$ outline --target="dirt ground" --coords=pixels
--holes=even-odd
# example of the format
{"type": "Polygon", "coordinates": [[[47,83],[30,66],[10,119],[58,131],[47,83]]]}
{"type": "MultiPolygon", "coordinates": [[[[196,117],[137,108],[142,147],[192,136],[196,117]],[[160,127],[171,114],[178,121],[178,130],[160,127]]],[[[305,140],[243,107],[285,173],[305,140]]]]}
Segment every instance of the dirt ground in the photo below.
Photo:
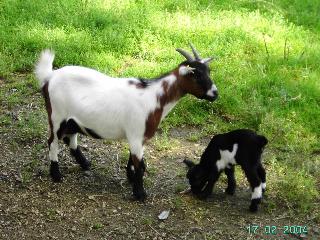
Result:
{"type": "MultiPolygon", "coordinates": [[[[46,147],[41,148],[38,152],[30,151],[38,144],[45,147],[45,139],[14,146],[12,145],[8,134],[3,134],[0,139],[1,152],[0,175],[0,233],[1,239],[320,239],[320,228],[308,216],[302,217],[296,217],[284,208],[278,207],[273,211],[268,211],[268,197],[264,200],[258,213],[254,214],[248,212],[250,197],[250,191],[244,179],[238,179],[238,187],[235,196],[228,196],[224,194],[225,181],[221,180],[215,189],[212,197],[206,201],[197,200],[192,195],[182,195],[178,193],[188,186],[185,177],[185,168],[181,162],[186,155],[193,160],[198,158],[208,139],[203,139],[200,144],[186,141],[184,134],[177,131],[171,133],[171,137],[166,150],[161,149],[162,145],[151,142],[146,148],[146,160],[148,164],[148,170],[145,181],[149,199],[144,203],[132,201],[131,196],[131,188],[125,179],[126,147],[125,142],[112,142],[98,141],[82,137],[81,142],[85,153],[93,162],[93,169],[89,172],[82,172],[70,157],[67,149],[63,147],[59,155],[61,161],[62,171],[65,177],[63,183],[53,183],[48,176],[48,163],[46,155],[46,147]],[[308,234],[283,234],[284,226],[307,226],[308,234]],[[158,215],[164,210],[171,210],[168,219],[163,221],[158,220],[158,215]],[[274,235],[265,233],[269,228],[275,230],[274,235]],[[252,232],[257,228],[256,233],[248,233],[250,228],[252,232]],[[36,156],[39,161],[35,161],[36,156]]],[[[160,142],[158,133],[154,142],[160,142]]]]}

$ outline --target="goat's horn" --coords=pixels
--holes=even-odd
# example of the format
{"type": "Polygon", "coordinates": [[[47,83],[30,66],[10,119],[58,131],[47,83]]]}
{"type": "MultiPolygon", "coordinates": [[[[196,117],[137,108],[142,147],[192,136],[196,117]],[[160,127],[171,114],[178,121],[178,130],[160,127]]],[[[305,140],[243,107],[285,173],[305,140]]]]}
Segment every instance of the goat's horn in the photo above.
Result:
{"type": "Polygon", "coordinates": [[[189,61],[194,61],[194,58],[186,51],[182,49],[178,48],[175,50],[177,51],[182,55],[189,61]]]}
{"type": "Polygon", "coordinates": [[[196,60],[201,60],[199,53],[197,51],[191,43],[189,43],[189,44],[191,48],[193,53],[196,60]]]}

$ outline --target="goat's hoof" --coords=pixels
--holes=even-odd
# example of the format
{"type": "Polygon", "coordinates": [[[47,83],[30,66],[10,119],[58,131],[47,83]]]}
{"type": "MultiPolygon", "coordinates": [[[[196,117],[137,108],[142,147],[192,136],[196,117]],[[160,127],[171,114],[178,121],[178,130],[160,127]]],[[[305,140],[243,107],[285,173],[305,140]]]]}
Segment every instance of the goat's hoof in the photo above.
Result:
{"type": "Polygon", "coordinates": [[[52,160],[50,167],[50,175],[52,179],[53,182],[62,182],[63,178],[63,176],[60,171],[59,168],[58,162],[53,162],[52,160]]]}
{"type": "Polygon", "coordinates": [[[132,171],[127,171],[127,179],[129,183],[133,183],[134,181],[134,175],[132,171]]]}
{"type": "Polygon", "coordinates": [[[261,202],[261,198],[257,198],[259,199],[253,199],[251,200],[251,204],[249,208],[250,212],[257,212],[259,203],[261,202]]]}
{"type": "Polygon", "coordinates": [[[80,164],[80,168],[81,166],[82,170],[87,171],[91,169],[91,162],[86,160],[87,161],[85,161],[81,163],[80,164]]]}
{"type": "Polygon", "coordinates": [[[62,176],[60,177],[52,177],[52,181],[56,183],[60,183],[63,182],[63,177],[62,176]]]}
{"type": "Polygon", "coordinates": [[[226,188],[225,193],[229,195],[234,195],[235,191],[235,189],[233,188],[226,188]]]}
{"type": "Polygon", "coordinates": [[[258,211],[258,205],[250,205],[249,210],[249,211],[253,213],[258,211]]]}
{"type": "Polygon", "coordinates": [[[63,180],[63,175],[59,172],[53,172],[55,173],[51,172],[51,175],[50,173],[53,182],[57,183],[61,183],[63,180]]]}
{"type": "Polygon", "coordinates": [[[201,193],[196,196],[201,200],[205,200],[212,194],[205,193],[201,193]]]}
{"type": "Polygon", "coordinates": [[[144,192],[146,191],[142,189],[142,190],[133,191],[133,195],[135,200],[137,200],[141,202],[144,202],[146,200],[147,196],[146,192],[144,192]]]}

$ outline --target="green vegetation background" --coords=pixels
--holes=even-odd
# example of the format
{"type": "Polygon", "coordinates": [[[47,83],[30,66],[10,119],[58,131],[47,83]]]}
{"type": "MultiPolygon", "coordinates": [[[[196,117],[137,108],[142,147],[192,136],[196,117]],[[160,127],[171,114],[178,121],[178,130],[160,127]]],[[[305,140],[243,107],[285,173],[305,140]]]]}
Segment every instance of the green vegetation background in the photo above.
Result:
{"type": "MultiPolygon", "coordinates": [[[[269,178],[268,186],[275,198],[300,211],[307,211],[318,208],[320,175],[320,67],[320,1],[310,0],[284,0],[262,1],[245,0],[237,1],[225,0],[205,1],[166,0],[162,1],[136,0],[104,0],[95,1],[85,0],[56,1],[33,0],[1,0],[0,5],[0,79],[7,79],[5,85],[1,85],[0,101],[12,110],[16,105],[25,103],[29,96],[39,91],[36,81],[32,73],[34,64],[41,50],[45,48],[52,48],[56,53],[55,67],[60,67],[68,64],[88,66],[114,76],[127,76],[154,77],[173,68],[184,59],[174,49],[178,47],[188,49],[188,43],[192,42],[204,57],[215,56],[216,60],[211,64],[212,76],[219,90],[220,96],[219,100],[213,103],[197,100],[191,96],[184,98],[161,125],[165,133],[171,128],[192,126],[199,128],[199,134],[189,137],[193,141],[198,141],[201,137],[241,127],[253,129],[267,136],[270,141],[265,159],[269,178]],[[26,81],[15,81],[15,75],[26,74],[26,81]],[[19,93],[7,94],[8,89],[20,89],[19,93]]],[[[46,130],[46,116],[43,109],[38,112],[30,112],[27,121],[14,126],[22,132],[21,137],[30,138],[42,138],[46,130]]],[[[0,117],[1,126],[12,126],[11,118],[2,113],[0,117]]]]}

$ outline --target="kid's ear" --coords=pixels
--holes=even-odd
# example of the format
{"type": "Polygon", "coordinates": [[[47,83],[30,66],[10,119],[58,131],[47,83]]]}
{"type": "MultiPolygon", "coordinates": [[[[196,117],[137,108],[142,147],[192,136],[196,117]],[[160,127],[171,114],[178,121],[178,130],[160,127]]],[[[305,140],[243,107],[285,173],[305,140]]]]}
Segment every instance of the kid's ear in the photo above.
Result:
{"type": "Polygon", "coordinates": [[[191,160],[184,159],[184,161],[183,162],[188,166],[186,167],[191,168],[195,166],[195,162],[194,164],[191,160]]]}

